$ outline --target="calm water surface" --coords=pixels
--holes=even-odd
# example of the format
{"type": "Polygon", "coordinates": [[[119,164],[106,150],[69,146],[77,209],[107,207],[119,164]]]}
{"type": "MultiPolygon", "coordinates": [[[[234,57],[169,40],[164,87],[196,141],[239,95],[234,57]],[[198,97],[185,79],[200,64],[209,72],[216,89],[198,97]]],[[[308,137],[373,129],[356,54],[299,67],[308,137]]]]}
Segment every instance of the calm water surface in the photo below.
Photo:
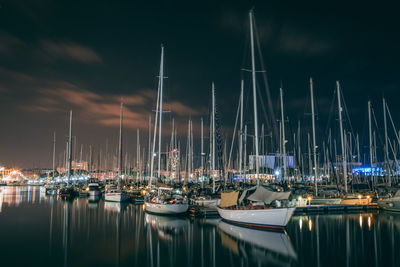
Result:
{"type": "Polygon", "coordinates": [[[101,200],[91,202],[86,198],[78,198],[71,201],[66,201],[40,194],[39,187],[1,187],[0,192],[0,258],[1,266],[168,266],[339,266],[400,266],[400,214],[383,212],[337,215],[294,216],[288,226],[285,233],[262,231],[234,226],[216,219],[191,219],[184,217],[170,217],[151,215],[144,212],[143,205],[109,203],[101,200]]]}

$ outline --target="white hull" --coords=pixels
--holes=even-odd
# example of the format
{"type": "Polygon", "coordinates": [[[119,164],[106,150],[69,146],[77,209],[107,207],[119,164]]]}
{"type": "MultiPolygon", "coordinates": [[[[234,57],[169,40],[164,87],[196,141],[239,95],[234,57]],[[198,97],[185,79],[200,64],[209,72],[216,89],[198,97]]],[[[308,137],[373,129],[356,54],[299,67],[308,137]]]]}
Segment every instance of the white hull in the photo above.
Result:
{"type": "Polygon", "coordinates": [[[145,210],[149,212],[158,214],[171,215],[185,213],[188,209],[189,205],[187,203],[181,204],[167,204],[159,203],[145,202],[145,210]]]}
{"type": "Polygon", "coordinates": [[[219,214],[223,219],[233,223],[236,223],[249,226],[265,228],[284,228],[289,221],[295,210],[295,208],[282,208],[260,209],[239,210],[233,209],[222,209],[217,207],[219,214]]]}
{"type": "Polygon", "coordinates": [[[128,200],[128,196],[123,193],[106,193],[105,196],[105,201],[116,202],[123,202],[128,200]]]}

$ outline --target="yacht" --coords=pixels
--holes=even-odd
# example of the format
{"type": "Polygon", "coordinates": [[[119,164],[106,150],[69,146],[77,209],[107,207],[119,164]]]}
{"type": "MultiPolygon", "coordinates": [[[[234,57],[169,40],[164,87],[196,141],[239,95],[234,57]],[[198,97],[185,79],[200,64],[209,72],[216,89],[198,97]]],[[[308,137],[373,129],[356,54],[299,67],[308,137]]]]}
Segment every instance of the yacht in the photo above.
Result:
{"type": "Polygon", "coordinates": [[[171,194],[172,188],[163,187],[159,187],[157,196],[151,197],[153,198],[145,200],[145,210],[148,212],[157,214],[172,215],[181,214],[187,212],[189,206],[187,200],[180,195],[175,195],[171,194]]]}
{"type": "Polygon", "coordinates": [[[119,187],[117,186],[112,185],[108,185],[106,188],[105,193],[105,201],[118,202],[123,202],[128,200],[128,198],[126,192],[119,187]]]}
{"type": "Polygon", "coordinates": [[[400,190],[398,190],[394,196],[389,198],[381,199],[383,200],[378,200],[378,205],[381,209],[385,210],[390,211],[400,212],[400,190]]]}
{"type": "Polygon", "coordinates": [[[285,201],[287,202],[291,192],[275,192],[258,185],[255,192],[248,196],[245,203],[244,201],[246,197],[247,189],[243,192],[242,196],[238,200],[239,192],[235,191],[228,193],[221,193],[221,204],[217,208],[219,214],[225,221],[250,227],[260,228],[274,230],[282,230],[288,223],[295,210],[295,207],[284,207],[283,205],[285,201]]]}
{"type": "Polygon", "coordinates": [[[97,183],[89,183],[88,186],[88,190],[89,196],[93,197],[100,196],[101,194],[101,189],[99,184],[97,183]]]}

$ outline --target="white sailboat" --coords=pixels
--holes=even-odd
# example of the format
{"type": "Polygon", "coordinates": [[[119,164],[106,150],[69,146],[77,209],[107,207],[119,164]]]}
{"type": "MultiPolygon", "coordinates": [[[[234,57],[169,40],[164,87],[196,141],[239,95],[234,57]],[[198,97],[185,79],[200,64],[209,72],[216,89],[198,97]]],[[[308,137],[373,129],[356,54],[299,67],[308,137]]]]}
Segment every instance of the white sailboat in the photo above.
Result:
{"type": "Polygon", "coordinates": [[[172,215],[181,214],[187,212],[188,208],[189,208],[188,201],[179,195],[167,194],[164,193],[167,191],[171,193],[172,189],[173,188],[159,187],[157,196],[156,196],[149,200],[145,201],[145,210],[148,212],[157,214],[172,215]]]}
{"type": "MultiPolygon", "coordinates": [[[[158,194],[150,199],[146,199],[145,204],[145,211],[158,214],[171,215],[180,214],[186,212],[188,209],[188,201],[181,196],[177,195],[165,194],[168,190],[171,194],[172,188],[168,188],[160,187],[158,190],[158,194]]],[[[165,47],[161,46],[161,55],[160,64],[159,81],[156,108],[157,106],[155,123],[154,127],[153,144],[153,151],[151,159],[151,174],[149,188],[152,189],[152,184],[154,164],[155,145],[156,137],[157,126],[159,127],[159,131],[158,160],[158,177],[162,176],[161,175],[161,139],[162,123],[163,91],[164,69],[164,48],[165,47]]]]}
{"type": "Polygon", "coordinates": [[[244,199],[247,193],[247,189],[243,193],[239,200],[238,198],[239,192],[235,191],[230,193],[222,193],[221,198],[221,203],[217,208],[220,216],[225,220],[232,223],[251,227],[278,230],[283,229],[289,221],[295,210],[295,207],[282,207],[282,201],[287,200],[291,192],[274,192],[257,185],[256,191],[246,199],[251,203],[248,205],[242,205],[244,199]]]}
{"type": "MultiPolygon", "coordinates": [[[[238,196],[239,192],[222,193],[221,198],[221,202],[217,209],[221,217],[225,220],[229,222],[247,226],[274,229],[281,229],[286,226],[294,212],[295,208],[293,207],[281,207],[281,203],[280,200],[288,199],[290,192],[285,193],[273,192],[264,188],[261,186],[257,186],[256,190],[252,195],[247,198],[250,202],[250,205],[244,206],[240,204],[246,196],[247,190],[243,193],[238,204],[238,196]],[[275,206],[270,205],[275,201],[275,206]]],[[[252,9],[249,14],[250,27],[251,43],[252,73],[253,102],[254,112],[254,120],[255,140],[258,140],[257,104],[255,68],[254,49],[254,38],[253,29],[254,23],[252,9]]],[[[259,185],[259,164],[258,141],[257,141],[255,146],[256,156],[256,167],[255,172],[257,180],[257,184],[259,185]]]]}
{"type": "Polygon", "coordinates": [[[123,108],[123,104],[121,101],[120,118],[120,124],[119,143],[118,166],[118,175],[117,179],[118,183],[117,186],[111,185],[112,186],[107,186],[105,190],[105,201],[119,202],[123,202],[128,200],[128,197],[125,191],[121,189],[121,185],[120,178],[121,180],[122,160],[122,128],[123,108]]]}

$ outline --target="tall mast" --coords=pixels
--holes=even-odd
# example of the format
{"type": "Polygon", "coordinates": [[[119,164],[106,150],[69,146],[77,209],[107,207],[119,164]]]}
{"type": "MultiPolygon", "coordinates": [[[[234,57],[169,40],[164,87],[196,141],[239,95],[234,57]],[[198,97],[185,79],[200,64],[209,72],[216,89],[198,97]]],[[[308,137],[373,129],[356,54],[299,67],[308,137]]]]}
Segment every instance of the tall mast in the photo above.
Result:
{"type": "Polygon", "coordinates": [[[154,165],[155,147],[156,139],[158,122],[158,118],[160,94],[160,90],[162,82],[161,75],[162,64],[161,64],[163,61],[163,46],[161,46],[161,52],[160,69],[159,82],[158,87],[157,100],[156,109],[155,120],[153,138],[153,144],[151,158],[151,167],[150,183],[149,187],[151,188],[152,184],[152,180],[154,175],[154,165]]]}
{"type": "Polygon", "coordinates": [[[68,170],[67,181],[67,185],[69,185],[70,176],[72,165],[72,110],[70,110],[70,117],[69,134],[68,151],[68,170]]]}
{"type": "Polygon", "coordinates": [[[150,164],[151,160],[153,157],[151,153],[151,113],[149,116],[149,121],[148,138],[148,154],[147,171],[147,175],[149,174],[150,168],[150,164]]]}
{"type": "Polygon", "coordinates": [[[190,124],[190,120],[189,118],[188,124],[188,128],[187,145],[187,153],[186,151],[187,157],[187,182],[190,182],[191,172],[191,141],[190,124]]]}
{"type": "Polygon", "coordinates": [[[118,188],[120,188],[121,184],[120,178],[121,180],[122,162],[122,130],[123,112],[123,104],[121,101],[120,114],[120,119],[119,136],[118,154],[118,188]]]}
{"type": "Polygon", "coordinates": [[[345,146],[343,132],[342,113],[341,100],[340,85],[338,80],[336,83],[337,87],[338,103],[339,120],[340,128],[341,144],[342,152],[343,172],[344,181],[345,187],[345,192],[346,194],[348,192],[347,187],[347,172],[346,159],[345,146]]]}
{"type": "Polygon", "coordinates": [[[388,142],[387,126],[386,113],[386,105],[385,98],[383,98],[383,105],[384,123],[385,141],[385,157],[386,173],[388,180],[388,185],[391,186],[391,173],[389,161],[388,142]]]}
{"type": "Polygon", "coordinates": [[[164,62],[164,48],[162,44],[161,46],[161,54],[160,73],[160,96],[159,103],[160,101],[159,110],[159,114],[160,118],[159,125],[159,143],[158,150],[159,148],[158,155],[158,177],[161,177],[161,149],[162,129],[162,123],[163,103],[163,86],[164,72],[163,68],[164,62]]]}
{"type": "Polygon", "coordinates": [[[215,91],[214,82],[212,82],[212,160],[212,172],[211,172],[213,176],[212,178],[213,182],[212,187],[213,193],[215,193],[215,153],[215,130],[215,91]]]}
{"type": "Polygon", "coordinates": [[[311,99],[312,119],[312,124],[313,144],[313,149],[314,169],[314,177],[315,193],[316,197],[318,195],[317,180],[318,174],[317,155],[316,151],[317,147],[316,144],[315,125],[315,116],[314,105],[313,86],[313,82],[311,77],[310,79],[310,91],[311,99]]]}
{"type": "Polygon", "coordinates": [[[372,169],[373,165],[373,136],[372,131],[371,114],[371,101],[368,101],[368,113],[369,131],[369,151],[370,157],[371,175],[373,181],[374,181],[374,177],[372,169]]]}
{"type": "Polygon", "coordinates": [[[137,164],[136,163],[137,173],[137,184],[139,183],[140,167],[139,168],[140,164],[140,145],[139,141],[140,143],[139,136],[139,129],[137,129],[137,154],[136,158],[137,164]]]}
{"type": "Polygon", "coordinates": [[[297,138],[297,150],[298,150],[297,154],[299,166],[298,164],[298,172],[300,177],[303,176],[303,168],[304,168],[302,163],[301,162],[301,157],[302,159],[301,152],[301,143],[300,136],[301,132],[300,131],[301,127],[300,124],[300,120],[298,120],[297,138]],[[300,167],[301,165],[301,169],[300,167]]]}
{"type": "Polygon", "coordinates": [[[243,100],[244,86],[244,82],[245,81],[241,80],[241,85],[240,104],[240,124],[239,147],[239,167],[240,177],[242,177],[242,161],[243,155],[242,151],[243,147],[243,100]]]}
{"type": "Polygon", "coordinates": [[[286,144],[285,135],[284,117],[283,98],[283,90],[281,86],[280,91],[280,96],[281,114],[281,118],[282,136],[282,140],[281,138],[282,146],[283,165],[283,175],[282,180],[284,181],[286,178],[287,177],[286,172],[286,155],[285,142],[286,144]]]}
{"type": "Polygon", "coordinates": [[[244,147],[243,151],[244,150],[243,160],[244,172],[243,170],[244,174],[244,175],[246,179],[246,175],[247,159],[247,123],[244,127],[244,134],[243,139],[244,143],[244,147]]]}
{"type": "Polygon", "coordinates": [[[204,161],[205,154],[204,151],[204,124],[203,117],[201,117],[201,172],[202,180],[201,184],[203,188],[204,184],[204,168],[205,170],[204,161]]]}
{"type": "Polygon", "coordinates": [[[256,170],[255,170],[257,182],[258,186],[259,184],[259,159],[258,138],[258,129],[257,108],[257,104],[256,87],[256,83],[255,62],[255,58],[254,43],[253,22],[253,10],[250,10],[249,14],[250,28],[251,47],[252,69],[252,77],[253,97],[254,119],[255,142],[255,147],[256,157],[255,164],[256,170]]]}
{"type": "Polygon", "coordinates": [[[53,141],[53,157],[52,161],[53,161],[52,163],[53,173],[52,177],[54,181],[55,171],[55,160],[56,144],[56,133],[54,130],[53,141]]]}

